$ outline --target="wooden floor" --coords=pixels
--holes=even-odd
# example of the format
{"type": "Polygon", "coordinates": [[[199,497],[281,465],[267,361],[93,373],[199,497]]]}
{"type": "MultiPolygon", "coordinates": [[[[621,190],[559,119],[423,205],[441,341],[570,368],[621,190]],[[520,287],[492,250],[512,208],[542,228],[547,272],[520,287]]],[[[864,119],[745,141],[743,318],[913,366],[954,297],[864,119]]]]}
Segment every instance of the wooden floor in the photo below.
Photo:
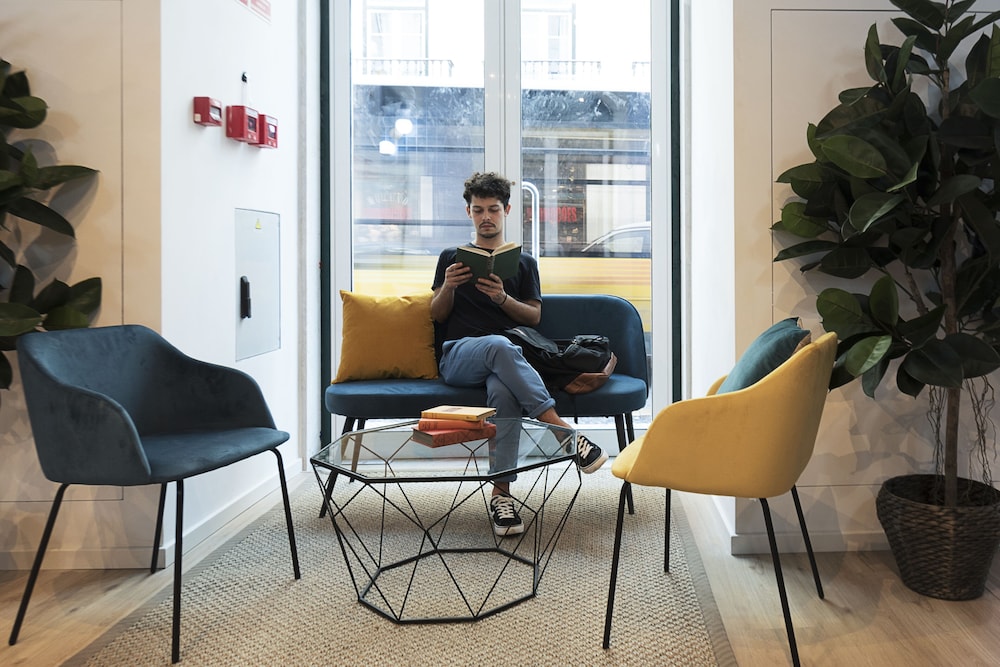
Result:
{"type": "MultiPolygon", "coordinates": [[[[806,554],[783,554],[782,564],[802,664],[812,666],[886,667],[993,666],[1000,664],[1000,558],[995,559],[985,595],[975,601],[949,602],[926,597],[910,591],[899,580],[891,554],[887,551],[868,552],[820,553],[816,555],[826,599],[818,598],[806,554]]],[[[730,556],[720,520],[707,497],[679,493],[734,652],[740,667],[767,667],[789,663],[788,647],[770,556],[730,556]]]]}
{"type": "MultiPolygon", "coordinates": [[[[920,596],[906,589],[899,581],[888,552],[817,554],[827,599],[818,600],[805,555],[785,555],[783,562],[803,665],[903,667],[997,665],[1000,660],[1000,559],[996,560],[986,594],[977,601],[946,602],[920,596]]],[[[0,665],[58,666],[171,581],[171,570],[162,570],[151,576],[143,571],[47,571],[43,568],[17,645],[0,645],[0,665]]],[[[704,497],[679,494],[691,525],[738,664],[742,667],[768,667],[789,663],[786,639],[769,556],[737,557],[729,555],[719,520],[704,497]]],[[[27,572],[0,572],[0,628],[6,637],[13,623],[27,572]]],[[[192,549],[185,557],[186,570],[279,500],[275,493],[258,504],[213,539],[192,549]]],[[[305,473],[289,481],[293,486],[313,478],[305,473]]]]}

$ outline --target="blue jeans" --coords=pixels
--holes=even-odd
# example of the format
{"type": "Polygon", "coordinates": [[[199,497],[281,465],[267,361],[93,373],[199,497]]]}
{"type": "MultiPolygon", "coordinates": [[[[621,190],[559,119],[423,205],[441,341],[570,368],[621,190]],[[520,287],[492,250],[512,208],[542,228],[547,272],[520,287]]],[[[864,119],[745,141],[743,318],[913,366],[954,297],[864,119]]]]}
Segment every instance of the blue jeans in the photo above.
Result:
{"type": "MultiPolygon", "coordinates": [[[[526,415],[534,418],[556,405],[537,371],[528,364],[519,348],[502,335],[488,335],[479,337],[469,337],[445,342],[439,368],[442,379],[449,385],[469,387],[486,386],[488,406],[496,408],[496,418],[514,420],[526,415]]],[[[515,421],[502,422],[497,432],[494,449],[490,450],[490,472],[512,468],[517,462],[520,427],[515,421]]],[[[495,480],[501,482],[512,482],[517,475],[507,475],[495,480]]]]}

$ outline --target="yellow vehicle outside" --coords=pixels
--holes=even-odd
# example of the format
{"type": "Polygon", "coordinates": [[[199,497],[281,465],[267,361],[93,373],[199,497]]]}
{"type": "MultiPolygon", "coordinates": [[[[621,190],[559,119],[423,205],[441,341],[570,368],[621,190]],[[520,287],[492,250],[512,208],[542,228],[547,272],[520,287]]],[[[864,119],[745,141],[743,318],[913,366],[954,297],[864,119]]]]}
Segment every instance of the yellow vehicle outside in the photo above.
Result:
{"type": "MultiPolygon", "coordinates": [[[[651,332],[651,259],[645,258],[598,257],[544,257],[539,260],[543,299],[545,294],[609,294],[619,296],[631,302],[640,313],[645,331],[651,332]]],[[[412,294],[430,290],[437,258],[431,255],[398,255],[366,258],[368,262],[356,264],[354,275],[354,291],[365,294],[384,296],[412,294]]]]}

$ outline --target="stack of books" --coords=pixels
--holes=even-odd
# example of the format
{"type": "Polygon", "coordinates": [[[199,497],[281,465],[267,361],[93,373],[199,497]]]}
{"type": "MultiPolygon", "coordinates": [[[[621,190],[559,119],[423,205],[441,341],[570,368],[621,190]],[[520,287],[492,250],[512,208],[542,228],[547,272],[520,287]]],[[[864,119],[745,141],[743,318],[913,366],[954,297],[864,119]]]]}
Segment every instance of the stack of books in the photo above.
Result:
{"type": "Polygon", "coordinates": [[[412,440],[428,446],[435,447],[490,438],[496,434],[496,425],[485,420],[497,411],[493,408],[465,406],[449,406],[445,405],[422,411],[420,420],[413,429],[412,440]]]}

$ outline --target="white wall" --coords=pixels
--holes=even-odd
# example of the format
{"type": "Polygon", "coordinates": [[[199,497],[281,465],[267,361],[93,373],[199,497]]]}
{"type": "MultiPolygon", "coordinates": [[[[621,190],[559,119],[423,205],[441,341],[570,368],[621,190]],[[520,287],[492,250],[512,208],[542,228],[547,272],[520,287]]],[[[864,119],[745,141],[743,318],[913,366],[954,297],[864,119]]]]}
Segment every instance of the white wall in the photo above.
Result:
{"type": "MultiPolygon", "coordinates": [[[[288,469],[303,470],[306,452],[318,444],[320,386],[316,367],[318,294],[317,256],[316,168],[317,91],[315,72],[305,77],[305,63],[314,64],[318,32],[313,1],[273,3],[269,22],[232,0],[6,0],[0,9],[0,56],[28,70],[34,93],[46,99],[54,111],[46,125],[60,162],[78,162],[101,170],[96,196],[72,218],[80,232],[76,258],[64,266],[76,278],[99,274],[104,279],[104,297],[98,325],[137,321],[157,329],[186,353],[207,361],[239,367],[258,379],[278,426],[292,435],[281,449],[288,469]],[[281,344],[278,350],[235,362],[237,316],[234,259],[234,209],[255,208],[280,214],[281,344]],[[248,104],[279,119],[279,149],[260,149],[225,139],[224,127],[200,127],[190,120],[193,96],[214,96],[226,104],[248,104]],[[246,88],[239,79],[245,71],[250,79],[246,88]]],[[[157,488],[132,489],[71,487],[46,559],[46,567],[129,567],[148,563],[157,488]]],[[[5,461],[0,506],[0,568],[29,566],[54,489],[40,474],[17,386],[0,403],[0,455],[5,461]]],[[[191,547],[276,486],[274,458],[268,454],[194,479],[186,484],[186,544],[191,547]]],[[[170,559],[172,516],[168,516],[164,538],[170,559]]]]}
{"type": "MultiPolygon", "coordinates": [[[[815,307],[815,294],[834,281],[819,275],[803,277],[794,262],[775,264],[771,261],[779,248],[768,230],[792,192],[774,180],[786,169],[811,160],[804,136],[808,122],[817,122],[836,105],[840,90],[870,84],[863,61],[863,47],[869,25],[876,23],[883,42],[899,43],[902,38],[889,19],[903,14],[884,0],[742,0],[733,3],[735,168],[733,233],[738,251],[735,260],[735,350],[743,350],[760,330],[780,319],[796,314],[816,334],[823,332],[815,307]]],[[[880,390],[877,403],[865,396],[856,382],[830,393],[814,456],[799,482],[814,547],[827,550],[883,548],[886,542],[875,514],[874,498],[883,479],[897,474],[931,470],[933,456],[926,419],[926,395],[915,400],[900,394],[888,381],[880,390]]],[[[739,501],[736,505],[734,552],[767,550],[756,502],[739,501]]],[[[790,501],[784,499],[775,507],[783,516],[776,527],[787,534],[783,548],[802,549],[790,501]]],[[[979,11],[995,10],[997,2],[982,2],[979,11]]],[[[775,406],[777,411],[795,406],[775,406]]]]}
{"type": "MultiPolygon", "coordinates": [[[[689,273],[685,292],[686,328],[683,334],[686,351],[684,398],[704,395],[713,382],[731,368],[736,358],[737,281],[734,274],[736,243],[733,191],[734,171],[734,113],[732,101],[733,79],[733,9],[731,0],[691,0],[686,10],[689,23],[687,37],[690,53],[684,69],[689,97],[685,163],[687,170],[688,203],[684,213],[685,253],[689,273]]],[[[732,499],[716,502],[727,525],[733,530],[734,515],[732,499]]]]}

